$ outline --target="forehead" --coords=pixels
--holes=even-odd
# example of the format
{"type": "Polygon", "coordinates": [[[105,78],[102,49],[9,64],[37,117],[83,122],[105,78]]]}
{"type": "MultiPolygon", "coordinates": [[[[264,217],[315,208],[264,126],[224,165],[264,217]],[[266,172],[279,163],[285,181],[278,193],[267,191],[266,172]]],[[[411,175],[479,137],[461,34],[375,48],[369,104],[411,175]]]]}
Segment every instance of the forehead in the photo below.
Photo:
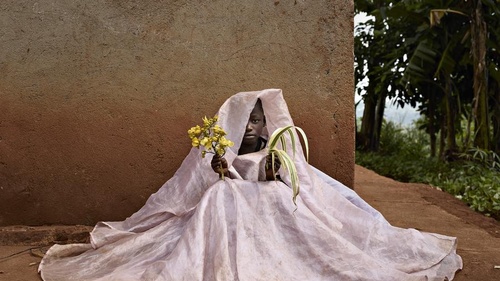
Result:
{"type": "Polygon", "coordinates": [[[255,105],[251,113],[251,115],[254,115],[259,114],[263,115],[263,110],[262,105],[260,101],[258,101],[255,105]]]}
{"type": "Polygon", "coordinates": [[[253,116],[261,116],[263,115],[263,111],[262,108],[256,105],[253,109],[250,115],[253,116]]]}

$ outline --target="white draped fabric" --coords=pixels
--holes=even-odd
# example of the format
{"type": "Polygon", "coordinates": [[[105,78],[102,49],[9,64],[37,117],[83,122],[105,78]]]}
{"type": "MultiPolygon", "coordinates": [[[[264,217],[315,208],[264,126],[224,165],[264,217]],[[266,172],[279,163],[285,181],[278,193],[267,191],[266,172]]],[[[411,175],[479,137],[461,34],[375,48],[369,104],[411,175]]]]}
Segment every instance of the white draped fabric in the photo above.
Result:
{"type": "MultiPolygon", "coordinates": [[[[452,279],[456,271],[462,268],[462,260],[456,253],[456,238],[391,226],[380,213],[365,202],[353,191],[308,164],[301,153],[296,154],[295,159],[300,181],[300,193],[297,199],[297,206],[293,205],[289,179],[285,171],[280,171],[283,181],[259,181],[259,169],[262,170],[266,149],[259,152],[238,156],[238,145],[242,140],[248,117],[259,97],[262,101],[268,132],[293,123],[280,89],[270,89],[262,91],[239,93],[228,99],[219,110],[219,125],[228,132],[228,138],[236,143],[226,154],[233,179],[220,180],[210,165],[211,157],[201,158],[199,149],[193,148],[173,177],[154,194],[138,212],[121,222],[99,222],[91,233],[91,244],[53,245],[46,254],[40,265],[39,270],[44,280],[222,280],[318,280],[439,280],[452,279]]],[[[299,152],[303,149],[297,144],[299,152]]]]}

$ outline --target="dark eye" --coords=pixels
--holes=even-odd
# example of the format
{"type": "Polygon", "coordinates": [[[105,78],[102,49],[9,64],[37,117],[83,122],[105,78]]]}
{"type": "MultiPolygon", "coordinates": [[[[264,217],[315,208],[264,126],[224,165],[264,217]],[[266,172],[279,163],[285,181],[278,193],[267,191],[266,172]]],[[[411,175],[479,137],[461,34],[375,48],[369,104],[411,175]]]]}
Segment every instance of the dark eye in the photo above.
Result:
{"type": "Polygon", "coordinates": [[[258,124],[260,121],[260,119],[253,119],[250,121],[254,124],[258,124]]]}

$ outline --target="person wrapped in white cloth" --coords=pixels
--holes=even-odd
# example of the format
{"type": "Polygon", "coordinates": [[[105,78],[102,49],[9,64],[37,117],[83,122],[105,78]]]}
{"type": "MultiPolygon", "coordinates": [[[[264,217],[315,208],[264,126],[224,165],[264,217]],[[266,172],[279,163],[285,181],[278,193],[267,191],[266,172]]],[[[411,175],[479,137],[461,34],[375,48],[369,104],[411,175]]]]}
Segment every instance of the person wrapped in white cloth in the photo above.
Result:
{"type": "MultiPolygon", "coordinates": [[[[300,192],[294,205],[289,174],[278,164],[270,173],[266,136],[278,128],[294,124],[280,89],[269,89],[261,91],[239,93],[229,98],[218,111],[218,124],[227,131],[227,138],[235,143],[223,157],[201,157],[199,149],[193,148],[172,178],[150,197],[142,208],[124,221],[116,222],[99,222],[91,233],[91,244],[53,245],[47,253],[38,268],[43,280],[251,280],[377,280],[383,281],[422,280],[452,280],[456,271],[462,268],[462,260],[456,253],[456,238],[391,226],[380,213],[365,202],[353,191],[307,163],[303,154],[295,153],[294,161],[300,183],[300,192]],[[274,180],[276,169],[279,176],[279,180],[274,180]],[[220,179],[220,171],[225,175],[224,180],[220,179]]],[[[296,142],[296,151],[303,151],[300,143],[296,142]]]]}

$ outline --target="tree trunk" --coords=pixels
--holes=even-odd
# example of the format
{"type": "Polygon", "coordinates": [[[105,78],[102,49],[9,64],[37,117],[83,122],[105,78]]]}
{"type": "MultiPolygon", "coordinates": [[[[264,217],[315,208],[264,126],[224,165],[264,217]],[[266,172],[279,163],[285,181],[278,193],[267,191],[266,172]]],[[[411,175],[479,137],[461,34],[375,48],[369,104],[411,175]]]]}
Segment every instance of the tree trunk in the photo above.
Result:
{"type": "Polygon", "coordinates": [[[374,151],[378,151],[380,143],[380,139],[383,120],[384,113],[385,109],[385,104],[387,93],[383,93],[378,96],[376,108],[374,134],[372,140],[372,146],[374,150],[374,151]]]}
{"type": "MultiPolygon", "coordinates": [[[[363,98],[364,104],[364,108],[360,132],[361,144],[361,149],[367,151],[376,151],[375,141],[376,125],[376,111],[378,95],[376,88],[377,88],[376,82],[378,77],[373,74],[373,70],[380,65],[378,57],[370,57],[366,62],[368,82],[368,86],[366,88],[366,93],[363,98]]],[[[383,30],[383,20],[379,17],[375,17],[374,30],[383,30]]],[[[375,2],[373,9],[380,9],[382,2],[375,2]]],[[[374,38],[372,42],[376,42],[377,38],[374,38]]]]}
{"type": "Polygon", "coordinates": [[[445,95],[446,117],[446,142],[445,159],[452,162],[455,158],[457,151],[457,146],[455,136],[456,138],[455,121],[456,117],[455,110],[455,103],[453,97],[451,86],[451,79],[448,75],[445,78],[445,95]]]}
{"type": "Polygon", "coordinates": [[[498,82],[493,82],[492,85],[491,91],[493,94],[494,99],[493,108],[492,113],[493,111],[493,141],[494,139],[492,150],[498,154],[500,155],[500,88],[498,82]]]}
{"type": "Polygon", "coordinates": [[[430,137],[430,155],[433,159],[436,155],[436,139],[437,141],[435,123],[436,118],[435,113],[436,115],[436,99],[434,91],[429,91],[430,97],[429,95],[428,112],[428,128],[427,130],[430,137]]]}
{"type": "Polygon", "coordinates": [[[445,156],[446,140],[446,116],[443,116],[440,120],[440,143],[439,152],[439,160],[440,158],[443,162],[445,160],[445,156]]]}
{"type": "Polygon", "coordinates": [[[376,100],[373,92],[369,93],[367,92],[364,97],[363,102],[364,100],[364,107],[361,126],[360,135],[359,133],[360,139],[361,149],[367,151],[373,151],[373,147],[372,142],[374,132],[375,124],[376,100]]]}
{"type": "Polygon", "coordinates": [[[471,30],[471,50],[473,58],[474,72],[473,89],[474,87],[474,110],[473,110],[475,125],[476,136],[474,140],[475,147],[476,146],[483,149],[489,149],[490,131],[489,133],[490,128],[488,112],[488,97],[485,55],[486,55],[486,45],[487,29],[486,24],[482,15],[482,0],[475,0],[472,13],[471,30]]]}

